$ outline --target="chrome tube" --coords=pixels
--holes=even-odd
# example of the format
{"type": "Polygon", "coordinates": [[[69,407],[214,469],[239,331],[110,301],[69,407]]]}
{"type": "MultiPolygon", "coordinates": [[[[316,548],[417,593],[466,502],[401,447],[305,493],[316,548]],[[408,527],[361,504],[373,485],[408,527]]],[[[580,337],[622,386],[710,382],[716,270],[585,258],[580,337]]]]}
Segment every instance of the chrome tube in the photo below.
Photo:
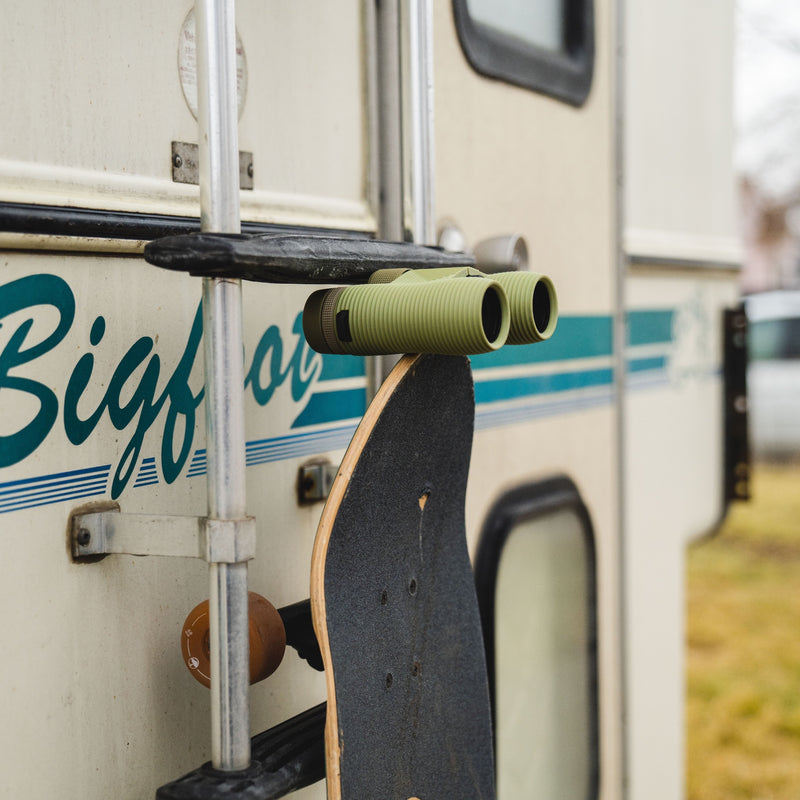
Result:
{"type": "MultiPolygon", "coordinates": [[[[428,0],[384,0],[376,6],[378,109],[378,140],[380,192],[379,235],[386,240],[404,241],[409,231],[415,243],[436,244],[435,213],[433,102],[433,40],[432,3],[428,0]]],[[[370,399],[397,361],[397,356],[379,356],[368,367],[370,399]]]]}
{"type": "MultiPolygon", "coordinates": [[[[215,519],[241,519],[246,514],[242,314],[241,284],[239,280],[203,279],[203,296],[208,516],[215,519]]],[[[201,227],[204,232],[240,233],[235,21],[234,0],[195,0],[198,78],[198,109],[201,227]]],[[[250,762],[249,705],[249,650],[247,588],[247,563],[210,564],[211,734],[212,766],[229,771],[247,768],[250,762]]]]}
{"type": "Polygon", "coordinates": [[[402,0],[401,30],[403,38],[402,54],[404,157],[407,163],[405,179],[408,183],[405,194],[406,224],[413,232],[414,241],[421,244],[436,244],[435,220],[434,137],[432,7],[430,0],[402,0]]]}

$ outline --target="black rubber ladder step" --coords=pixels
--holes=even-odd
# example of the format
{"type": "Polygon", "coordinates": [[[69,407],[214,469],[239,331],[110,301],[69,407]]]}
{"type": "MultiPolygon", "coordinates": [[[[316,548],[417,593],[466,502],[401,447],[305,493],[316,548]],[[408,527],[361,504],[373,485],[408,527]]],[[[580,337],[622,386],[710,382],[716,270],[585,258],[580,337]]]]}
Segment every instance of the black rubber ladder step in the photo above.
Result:
{"type": "Polygon", "coordinates": [[[225,772],[214,769],[209,762],[176,780],[162,786],[156,791],[156,800],[275,800],[325,778],[325,758],[324,731],[326,715],[325,702],[251,738],[251,766],[245,771],[225,772]]]}
{"type": "Polygon", "coordinates": [[[168,269],[187,272],[195,276],[233,278],[272,283],[311,284],[329,284],[365,283],[371,274],[380,269],[408,267],[412,269],[474,267],[476,262],[471,254],[449,252],[441,248],[408,243],[308,234],[225,234],[198,233],[165,237],[146,244],[144,255],[148,263],[168,269]]]}

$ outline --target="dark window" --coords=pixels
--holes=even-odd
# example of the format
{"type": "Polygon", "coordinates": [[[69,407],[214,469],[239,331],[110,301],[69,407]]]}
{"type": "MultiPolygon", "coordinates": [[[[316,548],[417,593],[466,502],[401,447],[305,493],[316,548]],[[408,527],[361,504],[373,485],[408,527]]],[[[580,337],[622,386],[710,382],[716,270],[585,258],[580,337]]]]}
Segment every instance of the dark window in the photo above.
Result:
{"type": "Polygon", "coordinates": [[[752,361],[765,360],[795,360],[800,359],[800,317],[765,320],[759,320],[749,323],[749,356],[752,361]]]}
{"type": "Polygon", "coordinates": [[[462,48],[470,64],[480,73],[543,93],[577,106],[582,105],[588,96],[593,76],[594,41],[593,0],[541,0],[535,3],[528,0],[453,0],[454,16],[462,48]]]}
{"type": "Polygon", "coordinates": [[[498,800],[533,797],[585,800],[596,796],[598,787],[598,752],[596,608],[594,538],[589,515],[573,482],[560,476],[547,481],[525,485],[503,496],[493,507],[485,523],[476,562],[476,581],[484,631],[495,728],[498,800]]]}

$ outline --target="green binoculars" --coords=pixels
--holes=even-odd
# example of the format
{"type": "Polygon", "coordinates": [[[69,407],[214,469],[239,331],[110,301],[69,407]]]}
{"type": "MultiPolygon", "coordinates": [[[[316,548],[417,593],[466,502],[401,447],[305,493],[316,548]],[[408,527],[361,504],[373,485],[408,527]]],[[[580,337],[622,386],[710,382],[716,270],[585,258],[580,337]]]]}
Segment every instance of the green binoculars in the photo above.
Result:
{"type": "Polygon", "coordinates": [[[410,352],[467,355],[493,351],[506,344],[525,344],[546,340],[553,334],[557,320],[557,297],[549,277],[528,272],[507,272],[488,276],[472,268],[416,269],[382,269],[372,274],[368,284],[315,291],[307,300],[303,314],[303,330],[310,347],[321,353],[376,355],[410,352]]]}

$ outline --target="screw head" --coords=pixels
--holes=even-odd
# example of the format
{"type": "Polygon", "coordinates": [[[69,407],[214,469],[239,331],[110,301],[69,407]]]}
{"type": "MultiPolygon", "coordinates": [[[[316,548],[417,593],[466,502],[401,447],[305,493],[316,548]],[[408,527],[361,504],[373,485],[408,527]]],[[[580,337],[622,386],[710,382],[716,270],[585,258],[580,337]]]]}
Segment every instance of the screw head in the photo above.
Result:
{"type": "Polygon", "coordinates": [[[182,157],[177,153],[173,157],[173,164],[174,168],[179,169],[182,167],[183,163],[182,157]]]}
{"type": "Polygon", "coordinates": [[[248,177],[252,178],[254,174],[254,168],[252,163],[249,163],[247,169],[247,173],[248,177]]]}
{"type": "Polygon", "coordinates": [[[85,528],[80,528],[76,536],[76,541],[79,546],[84,547],[88,546],[91,540],[91,534],[89,530],[85,528]]]}

